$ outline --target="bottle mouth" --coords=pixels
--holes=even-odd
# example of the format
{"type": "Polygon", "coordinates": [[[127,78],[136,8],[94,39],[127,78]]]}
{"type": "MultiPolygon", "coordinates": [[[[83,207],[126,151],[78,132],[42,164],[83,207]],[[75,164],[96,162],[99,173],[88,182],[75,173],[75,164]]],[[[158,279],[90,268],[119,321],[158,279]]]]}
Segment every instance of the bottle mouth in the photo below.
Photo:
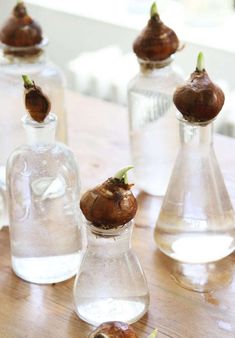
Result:
{"type": "Polygon", "coordinates": [[[176,117],[179,121],[192,126],[202,126],[202,127],[206,126],[211,123],[215,120],[217,116],[210,120],[206,121],[190,121],[184,118],[183,114],[177,110],[176,113],[176,117]]]}
{"type": "Polygon", "coordinates": [[[142,69],[150,70],[153,69],[158,68],[162,68],[168,65],[173,61],[174,57],[172,54],[171,56],[166,59],[159,61],[145,60],[138,58],[137,59],[142,69]]]}
{"type": "Polygon", "coordinates": [[[111,228],[111,229],[104,225],[99,227],[88,221],[86,221],[87,228],[95,235],[101,237],[113,237],[118,236],[123,233],[127,231],[129,231],[128,230],[132,224],[132,221],[129,222],[123,225],[119,226],[115,228],[111,228]]]}
{"type": "Polygon", "coordinates": [[[10,55],[18,57],[33,56],[37,55],[41,53],[43,48],[47,46],[49,42],[49,39],[46,37],[44,37],[40,43],[30,46],[19,46],[21,47],[15,46],[11,46],[0,42],[0,49],[3,50],[5,55],[10,55]]]}
{"type": "Polygon", "coordinates": [[[57,121],[57,117],[55,114],[51,113],[50,112],[43,122],[40,123],[32,119],[30,115],[29,117],[29,114],[25,114],[22,118],[21,120],[22,120],[23,125],[27,127],[28,126],[30,127],[39,129],[44,128],[50,127],[53,128],[56,126],[57,121]]]}

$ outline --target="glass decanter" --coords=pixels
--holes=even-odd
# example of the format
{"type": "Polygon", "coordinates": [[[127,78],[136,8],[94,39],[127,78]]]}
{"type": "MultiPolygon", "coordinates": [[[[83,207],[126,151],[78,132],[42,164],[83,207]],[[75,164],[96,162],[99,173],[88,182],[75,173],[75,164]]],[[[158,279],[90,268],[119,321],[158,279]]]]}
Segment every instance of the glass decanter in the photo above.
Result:
{"type": "Polygon", "coordinates": [[[174,259],[181,262],[199,264],[213,262],[221,259],[232,253],[235,247],[235,217],[233,208],[213,149],[212,130],[212,123],[191,123],[185,120],[179,112],[180,127],[181,147],[172,174],[170,181],[160,212],[156,225],[155,232],[155,239],[159,249],[164,253],[174,259]]]}
{"type": "Polygon", "coordinates": [[[22,121],[26,131],[27,143],[17,148],[10,156],[7,166],[7,180],[10,224],[10,235],[12,266],[15,273],[21,278],[27,281],[37,283],[53,283],[63,281],[75,275],[83,253],[83,242],[82,225],[79,206],[80,184],[77,166],[74,156],[67,146],[55,141],[56,122],[57,118],[54,114],[50,114],[42,123],[35,122],[30,116],[25,116],[22,121]]]}
{"type": "Polygon", "coordinates": [[[140,189],[152,195],[157,195],[161,196],[165,194],[167,186],[179,146],[178,123],[174,117],[174,110],[172,98],[174,90],[178,84],[182,82],[182,78],[172,65],[173,58],[170,57],[165,60],[152,62],[139,59],[140,67],[140,73],[129,83],[128,92],[129,126],[132,161],[134,166],[135,182],[140,189]],[[157,174],[158,179],[155,178],[157,174]]]}
{"type": "Polygon", "coordinates": [[[138,259],[131,249],[131,245],[132,223],[130,222],[120,228],[109,230],[100,229],[87,222],[86,226],[88,241],[88,247],[76,278],[74,286],[74,299],[76,312],[80,318],[89,323],[96,326],[107,321],[122,321],[132,323],[138,320],[145,314],[148,309],[149,303],[149,294],[146,280],[138,259]]]}

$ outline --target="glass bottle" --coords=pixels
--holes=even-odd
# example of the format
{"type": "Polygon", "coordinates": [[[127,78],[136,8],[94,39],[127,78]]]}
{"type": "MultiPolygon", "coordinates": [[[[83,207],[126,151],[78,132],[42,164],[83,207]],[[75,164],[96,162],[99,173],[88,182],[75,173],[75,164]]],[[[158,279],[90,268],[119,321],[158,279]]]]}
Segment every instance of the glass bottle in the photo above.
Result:
{"type": "Polygon", "coordinates": [[[233,208],[213,149],[212,130],[212,123],[188,123],[179,113],[180,125],[181,147],[177,157],[168,188],[160,212],[156,225],[155,232],[155,240],[160,250],[167,255],[176,260],[187,263],[205,263],[217,261],[229,255],[235,249],[235,217],[233,208]]]}
{"type": "Polygon", "coordinates": [[[116,320],[131,323],[135,322],[143,316],[148,309],[149,303],[149,294],[146,280],[138,259],[131,249],[132,222],[129,222],[121,228],[109,230],[100,229],[87,222],[87,227],[88,247],[76,278],[74,286],[74,296],[76,312],[80,318],[89,323],[96,326],[103,322],[116,320]]]}
{"type": "MultiPolygon", "coordinates": [[[[20,144],[25,143],[26,139],[20,124],[20,116],[24,115],[25,109],[22,97],[22,74],[27,74],[35,80],[38,85],[44,88],[50,98],[52,104],[52,108],[58,117],[58,121],[57,136],[59,141],[67,142],[67,131],[65,110],[64,97],[64,78],[60,69],[47,59],[44,46],[48,43],[45,38],[40,45],[29,47],[12,47],[1,44],[2,48],[0,58],[0,101],[5,113],[0,115],[0,145],[1,149],[0,156],[0,188],[4,193],[5,177],[5,167],[7,159],[11,152],[20,144]]],[[[2,218],[6,216],[4,212],[2,216],[0,213],[0,223],[6,224],[2,218]]],[[[3,208],[6,210],[6,206],[3,208]]]]}
{"type": "Polygon", "coordinates": [[[161,61],[146,61],[138,59],[140,66],[140,73],[129,83],[128,90],[129,125],[132,162],[134,166],[135,180],[136,184],[139,188],[147,193],[160,196],[164,195],[167,187],[180,142],[178,134],[178,122],[174,119],[173,93],[177,85],[182,83],[182,78],[179,72],[176,71],[172,65],[173,56],[161,61]],[[157,174],[158,179],[155,178],[157,174]]]}
{"type": "Polygon", "coordinates": [[[12,265],[14,271],[18,276],[27,281],[37,283],[53,283],[63,281],[75,275],[83,252],[83,239],[79,205],[80,184],[76,162],[72,153],[63,143],[54,142],[57,117],[50,113],[43,123],[37,123],[28,116],[23,117],[23,125],[26,131],[27,143],[17,148],[10,156],[7,166],[7,180],[9,204],[10,234],[12,265]]]}

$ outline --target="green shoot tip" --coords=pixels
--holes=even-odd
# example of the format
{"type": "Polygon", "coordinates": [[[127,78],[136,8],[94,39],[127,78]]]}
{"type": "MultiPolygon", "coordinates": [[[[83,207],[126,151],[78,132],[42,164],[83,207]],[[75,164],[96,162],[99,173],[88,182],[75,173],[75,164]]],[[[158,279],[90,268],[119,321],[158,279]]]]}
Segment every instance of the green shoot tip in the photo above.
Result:
{"type": "Polygon", "coordinates": [[[133,169],[133,165],[128,165],[130,166],[127,166],[119,170],[114,176],[114,178],[115,178],[121,181],[122,179],[126,185],[127,183],[128,185],[128,181],[127,172],[131,169],[133,169]]]}
{"type": "Polygon", "coordinates": [[[153,3],[150,10],[150,16],[151,18],[158,14],[158,12],[156,2],[153,2],[153,3]]]}
{"type": "Polygon", "coordinates": [[[204,56],[202,52],[199,52],[197,60],[197,64],[196,68],[198,71],[202,71],[205,70],[205,65],[204,56]]]}
{"type": "Polygon", "coordinates": [[[29,77],[30,76],[25,75],[22,75],[22,78],[25,86],[33,86],[34,83],[33,82],[29,77]]]}

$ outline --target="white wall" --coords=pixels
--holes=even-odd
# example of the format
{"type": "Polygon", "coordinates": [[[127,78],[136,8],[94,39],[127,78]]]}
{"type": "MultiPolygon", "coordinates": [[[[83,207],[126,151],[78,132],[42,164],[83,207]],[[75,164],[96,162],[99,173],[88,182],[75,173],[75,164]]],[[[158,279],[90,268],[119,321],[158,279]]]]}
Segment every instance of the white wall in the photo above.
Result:
{"type": "MultiPolygon", "coordinates": [[[[48,49],[48,53],[53,61],[59,65],[65,70],[68,62],[80,53],[84,51],[91,51],[113,44],[118,44],[125,53],[131,51],[131,46],[134,39],[138,33],[137,30],[118,26],[75,15],[60,12],[55,10],[45,9],[35,5],[27,5],[31,15],[40,22],[43,27],[45,35],[49,36],[50,42],[48,49]]],[[[235,89],[235,62],[234,53],[225,52],[225,51],[208,48],[190,43],[187,43],[186,48],[181,52],[176,55],[176,61],[183,69],[187,75],[193,70],[196,56],[199,50],[203,50],[205,54],[207,63],[207,68],[212,77],[216,79],[226,79],[230,87],[235,89]]],[[[6,19],[15,3],[15,0],[0,0],[0,25],[6,19]]]]}

